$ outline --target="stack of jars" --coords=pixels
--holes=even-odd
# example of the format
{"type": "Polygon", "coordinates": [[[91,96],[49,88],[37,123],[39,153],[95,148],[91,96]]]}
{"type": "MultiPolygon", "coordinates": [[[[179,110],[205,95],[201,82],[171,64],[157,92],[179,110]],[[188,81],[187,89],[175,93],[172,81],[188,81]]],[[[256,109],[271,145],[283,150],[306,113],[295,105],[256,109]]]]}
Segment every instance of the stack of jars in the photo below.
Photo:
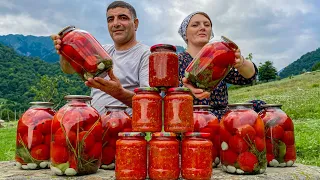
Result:
{"type": "Polygon", "coordinates": [[[149,179],[178,179],[180,174],[179,154],[180,150],[180,144],[177,136],[184,132],[184,137],[181,148],[181,156],[182,177],[186,179],[210,179],[212,168],[212,144],[209,133],[193,133],[194,122],[193,119],[193,99],[189,89],[178,87],[179,83],[178,76],[178,58],[175,52],[176,48],[173,46],[164,44],[160,44],[151,47],[151,52],[149,64],[149,83],[151,87],[143,87],[135,89],[135,95],[132,100],[132,108],[133,112],[132,117],[132,132],[127,132],[119,133],[120,138],[116,143],[116,179],[145,179],[149,173],[149,179]],[[146,132],[152,132],[152,140],[147,142],[144,137],[146,132]],[[160,96],[161,91],[165,96],[160,96]],[[160,132],[163,130],[167,132],[160,132]]]}

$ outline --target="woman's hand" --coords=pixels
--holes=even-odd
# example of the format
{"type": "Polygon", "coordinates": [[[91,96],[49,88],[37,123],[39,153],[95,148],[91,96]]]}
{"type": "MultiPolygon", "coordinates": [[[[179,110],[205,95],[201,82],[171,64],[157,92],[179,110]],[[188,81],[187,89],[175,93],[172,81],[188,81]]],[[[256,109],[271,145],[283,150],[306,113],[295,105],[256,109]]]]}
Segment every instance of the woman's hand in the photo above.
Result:
{"type": "Polygon", "coordinates": [[[235,60],[234,67],[238,69],[239,67],[240,69],[241,65],[242,67],[245,61],[244,57],[241,55],[241,53],[240,49],[237,49],[235,53],[235,60]]]}
{"type": "Polygon", "coordinates": [[[196,98],[201,100],[206,98],[210,97],[210,92],[205,91],[202,89],[196,88],[191,84],[188,82],[187,78],[184,77],[182,80],[183,83],[185,87],[189,88],[192,93],[196,98]]]}

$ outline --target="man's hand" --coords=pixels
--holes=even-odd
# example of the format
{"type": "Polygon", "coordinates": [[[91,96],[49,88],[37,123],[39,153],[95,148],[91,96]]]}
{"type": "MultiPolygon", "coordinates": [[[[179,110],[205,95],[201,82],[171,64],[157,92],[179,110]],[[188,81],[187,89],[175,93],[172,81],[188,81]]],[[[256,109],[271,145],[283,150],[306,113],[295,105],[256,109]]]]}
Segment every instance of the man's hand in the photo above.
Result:
{"type": "Polygon", "coordinates": [[[202,100],[203,99],[210,97],[210,92],[205,91],[202,89],[195,88],[193,85],[188,82],[187,78],[184,77],[182,80],[183,83],[185,87],[189,88],[194,96],[198,99],[202,100]]]}
{"type": "Polygon", "coordinates": [[[113,74],[113,70],[111,69],[108,73],[108,74],[110,78],[109,80],[106,80],[100,77],[90,78],[84,83],[89,87],[92,87],[98,89],[99,89],[114,97],[117,96],[123,91],[123,88],[121,84],[119,79],[113,74]]]}
{"type": "Polygon", "coordinates": [[[60,54],[61,42],[60,36],[55,34],[54,34],[50,36],[54,43],[54,46],[56,50],[57,54],[60,54]]]}

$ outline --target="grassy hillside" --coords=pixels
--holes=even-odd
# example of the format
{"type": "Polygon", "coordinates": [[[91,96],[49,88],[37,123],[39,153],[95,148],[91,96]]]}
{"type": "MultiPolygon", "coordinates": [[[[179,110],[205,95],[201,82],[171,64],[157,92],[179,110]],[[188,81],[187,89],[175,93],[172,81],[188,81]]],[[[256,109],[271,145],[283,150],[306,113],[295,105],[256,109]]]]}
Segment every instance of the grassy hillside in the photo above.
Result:
{"type": "Polygon", "coordinates": [[[320,125],[320,72],[313,72],[295,76],[290,79],[288,78],[277,81],[229,91],[229,103],[244,102],[253,99],[260,99],[265,101],[268,103],[272,103],[283,104],[282,109],[293,119],[295,127],[295,134],[298,159],[298,162],[301,163],[320,166],[320,133],[319,129],[320,125]]]}
{"type": "MultiPolygon", "coordinates": [[[[320,166],[320,131],[318,130],[320,126],[320,72],[313,72],[313,73],[296,76],[290,79],[289,78],[278,81],[238,89],[229,91],[229,99],[230,103],[243,102],[253,99],[260,99],[264,100],[268,103],[278,103],[283,104],[283,110],[293,119],[295,126],[295,133],[297,152],[298,157],[296,162],[306,164],[320,166]]],[[[13,159],[15,147],[15,135],[16,131],[15,124],[6,123],[6,128],[0,128],[0,148],[0,161],[9,160],[13,159]]]]}

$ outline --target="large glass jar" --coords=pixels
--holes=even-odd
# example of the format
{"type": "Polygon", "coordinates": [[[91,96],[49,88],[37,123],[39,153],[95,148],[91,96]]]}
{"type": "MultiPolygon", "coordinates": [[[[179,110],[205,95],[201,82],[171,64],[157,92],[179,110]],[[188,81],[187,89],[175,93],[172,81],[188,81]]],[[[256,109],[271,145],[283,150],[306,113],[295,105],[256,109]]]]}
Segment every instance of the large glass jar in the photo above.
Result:
{"type": "Polygon", "coordinates": [[[237,174],[259,174],[265,172],[267,164],[266,155],[265,142],[264,125],[262,120],[258,114],[252,109],[252,103],[247,103],[243,104],[237,103],[239,104],[228,104],[229,109],[226,113],[222,118],[220,122],[220,129],[221,151],[220,155],[221,157],[222,169],[227,172],[237,174]]]}
{"type": "Polygon", "coordinates": [[[174,180],[179,178],[180,173],[179,162],[179,142],[176,137],[176,133],[166,132],[158,132],[152,134],[152,138],[149,142],[149,162],[148,166],[149,178],[153,180],[157,180],[170,179],[174,180]]]}
{"type": "Polygon", "coordinates": [[[149,57],[149,85],[152,87],[177,87],[179,84],[178,63],[178,57],[176,53],[176,47],[172,45],[166,44],[158,44],[156,45],[155,45],[150,48],[151,54],[149,57]]]}
{"type": "Polygon", "coordinates": [[[188,132],[184,133],[184,137],[182,141],[182,149],[181,166],[182,178],[190,180],[210,180],[212,173],[212,149],[213,143],[209,140],[210,136],[210,133],[194,132],[188,132]]]}
{"type": "Polygon", "coordinates": [[[162,128],[162,98],[159,93],[159,91],[157,88],[147,87],[142,87],[134,89],[135,94],[132,99],[132,130],[138,132],[160,132],[162,128]]]}
{"type": "Polygon", "coordinates": [[[167,94],[164,98],[164,127],[165,131],[170,132],[174,132],[178,133],[185,132],[189,132],[193,131],[193,96],[192,98],[189,88],[178,87],[176,88],[172,88],[168,89],[167,94]]]}
{"type": "Polygon", "coordinates": [[[210,42],[204,46],[198,54],[194,57],[192,61],[188,66],[185,71],[185,77],[196,87],[204,89],[208,91],[212,91],[221,81],[228,73],[235,62],[235,51],[239,48],[236,44],[227,38],[222,36],[220,41],[210,42]]]}
{"type": "Polygon", "coordinates": [[[64,174],[69,176],[74,175],[83,175],[95,173],[99,169],[101,161],[102,143],[102,128],[100,116],[98,113],[90,104],[91,97],[79,95],[69,95],[64,98],[68,101],[55,115],[52,124],[52,132],[51,151],[50,155],[51,159],[51,170],[57,175],[62,175],[64,174]]]}
{"type": "Polygon", "coordinates": [[[117,180],[145,180],[147,173],[147,142],[145,139],[145,134],[138,132],[123,132],[119,133],[120,139],[116,143],[116,158],[115,175],[117,180]]]}
{"type": "Polygon", "coordinates": [[[73,26],[67,26],[58,33],[61,38],[61,45],[60,54],[68,61],[61,63],[62,70],[67,73],[74,73],[74,72],[78,73],[83,80],[87,80],[88,78],[92,78],[97,76],[104,77],[107,75],[107,71],[112,68],[112,59],[96,39],[89,33],[81,29],[77,29],[73,26]]]}
{"type": "Polygon", "coordinates": [[[281,166],[279,167],[292,166],[296,159],[296,152],[294,132],[294,125],[291,119],[281,108],[282,105],[274,104],[267,104],[262,106],[263,110],[259,113],[265,125],[266,139],[266,144],[268,165],[274,167],[281,166]]]}
{"type": "Polygon", "coordinates": [[[108,105],[110,106],[105,106],[107,111],[106,114],[102,115],[101,119],[102,121],[102,127],[103,131],[102,136],[102,144],[103,142],[102,149],[102,155],[101,168],[104,169],[114,169],[115,165],[114,163],[116,150],[116,142],[119,138],[118,133],[121,132],[132,132],[131,118],[127,112],[125,111],[127,107],[128,106],[114,105],[108,105]]]}
{"type": "Polygon", "coordinates": [[[16,155],[15,153],[16,166],[22,169],[31,169],[48,168],[50,157],[51,126],[52,121],[55,111],[52,109],[53,103],[47,102],[30,102],[31,107],[22,115],[18,122],[17,128],[16,145],[16,155]]]}
{"type": "Polygon", "coordinates": [[[194,105],[193,108],[194,128],[194,132],[203,132],[210,133],[210,138],[208,138],[212,141],[213,145],[212,153],[213,161],[212,166],[215,167],[220,163],[220,132],[219,134],[220,127],[218,118],[212,113],[211,114],[210,108],[212,108],[208,105],[194,105]]]}

